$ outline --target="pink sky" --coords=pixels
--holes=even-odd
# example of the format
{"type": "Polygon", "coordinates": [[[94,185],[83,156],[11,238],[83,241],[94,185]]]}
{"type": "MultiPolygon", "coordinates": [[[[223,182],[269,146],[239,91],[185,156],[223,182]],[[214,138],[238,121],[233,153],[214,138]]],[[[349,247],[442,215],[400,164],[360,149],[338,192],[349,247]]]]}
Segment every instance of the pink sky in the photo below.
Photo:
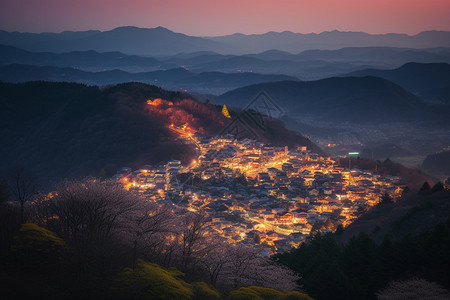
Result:
{"type": "Polygon", "coordinates": [[[362,31],[370,33],[385,33],[389,32],[413,34],[428,30],[450,30],[450,0],[280,0],[276,1],[260,0],[136,0],[0,0],[0,29],[10,31],[45,32],[58,32],[66,30],[86,30],[91,29],[108,30],[116,27],[128,25],[142,27],[151,27],[162,26],[174,31],[192,35],[221,35],[239,32],[248,34],[288,30],[301,33],[320,32],[337,29],[343,31],[362,31]]]}

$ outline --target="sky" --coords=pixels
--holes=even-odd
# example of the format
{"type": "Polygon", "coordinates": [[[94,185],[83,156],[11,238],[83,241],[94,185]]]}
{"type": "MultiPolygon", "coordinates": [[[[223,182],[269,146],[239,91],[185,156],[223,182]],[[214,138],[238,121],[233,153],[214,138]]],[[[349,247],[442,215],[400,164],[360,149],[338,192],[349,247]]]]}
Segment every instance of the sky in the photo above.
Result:
{"type": "Polygon", "coordinates": [[[429,30],[450,30],[450,0],[239,0],[75,0],[0,0],[0,29],[8,31],[31,32],[59,32],[69,30],[77,31],[94,29],[105,31],[121,26],[135,26],[148,28],[162,26],[174,31],[197,36],[213,36],[231,34],[237,32],[247,34],[287,30],[300,33],[317,33],[334,30],[347,31],[361,31],[374,34],[391,33],[406,33],[412,35],[429,30]]]}

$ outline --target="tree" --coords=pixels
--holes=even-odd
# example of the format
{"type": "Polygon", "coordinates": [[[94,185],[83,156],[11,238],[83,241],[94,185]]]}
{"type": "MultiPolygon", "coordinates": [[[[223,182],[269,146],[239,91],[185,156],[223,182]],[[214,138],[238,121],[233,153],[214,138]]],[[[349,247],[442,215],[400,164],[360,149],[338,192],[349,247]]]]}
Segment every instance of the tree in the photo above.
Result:
{"type": "Polygon", "coordinates": [[[14,237],[18,231],[22,224],[21,219],[21,212],[20,207],[11,203],[5,201],[0,203],[0,261],[7,258],[7,254],[9,250],[14,237]]]}
{"type": "Polygon", "coordinates": [[[431,188],[430,193],[432,193],[432,194],[437,192],[441,192],[441,191],[445,190],[444,185],[440,182],[437,183],[431,188]]]}
{"type": "Polygon", "coordinates": [[[260,235],[256,233],[253,238],[253,242],[256,244],[260,244],[261,243],[261,239],[260,235]]]}
{"type": "Polygon", "coordinates": [[[450,292],[446,290],[439,285],[433,282],[418,278],[414,278],[409,280],[401,281],[393,281],[389,283],[387,287],[376,293],[377,297],[381,300],[396,300],[407,299],[416,300],[428,299],[439,300],[450,299],[450,292]]]}
{"type": "Polygon", "coordinates": [[[429,192],[431,188],[428,182],[424,182],[424,183],[420,189],[419,190],[418,194],[423,195],[429,192]]]}
{"type": "Polygon", "coordinates": [[[385,205],[383,204],[387,204],[394,203],[393,199],[386,191],[383,196],[381,198],[380,204],[385,205]]]}
{"type": "Polygon", "coordinates": [[[119,184],[110,180],[86,179],[81,181],[77,180],[67,181],[57,185],[54,193],[48,200],[44,200],[37,205],[42,208],[44,203],[46,209],[51,216],[47,225],[77,249],[81,251],[92,251],[97,250],[99,254],[110,254],[116,248],[108,248],[107,252],[103,251],[110,245],[118,246],[122,244],[131,245],[136,238],[136,225],[145,223],[142,219],[148,212],[148,206],[145,201],[126,190],[119,184]]]}
{"type": "Polygon", "coordinates": [[[188,212],[183,218],[181,224],[181,231],[179,237],[179,242],[181,246],[180,252],[181,256],[181,265],[183,270],[187,271],[189,266],[194,262],[194,258],[202,256],[203,253],[207,251],[210,246],[206,241],[205,223],[206,215],[204,212],[188,212]]]}
{"type": "Polygon", "coordinates": [[[136,260],[139,256],[154,260],[157,260],[161,253],[168,251],[165,249],[166,240],[172,236],[175,232],[172,225],[174,217],[168,209],[164,207],[160,207],[155,203],[148,203],[146,208],[141,215],[138,214],[131,225],[133,228],[133,234],[127,236],[132,240],[133,252],[133,259],[136,260]]]}
{"type": "Polygon", "coordinates": [[[38,182],[37,177],[33,174],[29,172],[22,166],[18,166],[8,172],[9,187],[14,200],[15,200],[20,204],[21,212],[21,222],[24,223],[25,222],[24,213],[24,206],[26,202],[30,200],[37,193],[38,187],[38,182]]]}
{"type": "Polygon", "coordinates": [[[198,262],[202,265],[202,269],[207,276],[208,276],[207,280],[214,286],[216,286],[218,282],[219,276],[221,276],[224,269],[230,261],[229,256],[229,252],[233,246],[230,245],[221,241],[213,241],[214,247],[210,248],[208,252],[198,259],[198,262]]]}
{"type": "Polygon", "coordinates": [[[244,286],[254,285],[283,290],[294,290],[298,289],[297,282],[299,278],[293,271],[261,256],[255,248],[237,244],[239,245],[231,246],[227,252],[229,261],[224,266],[218,281],[222,286],[234,288],[238,288],[244,286]]]}
{"type": "Polygon", "coordinates": [[[8,202],[10,195],[8,190],[8,186],[5,180],[0,180],[0,204],[3,204],[8,202]]]}

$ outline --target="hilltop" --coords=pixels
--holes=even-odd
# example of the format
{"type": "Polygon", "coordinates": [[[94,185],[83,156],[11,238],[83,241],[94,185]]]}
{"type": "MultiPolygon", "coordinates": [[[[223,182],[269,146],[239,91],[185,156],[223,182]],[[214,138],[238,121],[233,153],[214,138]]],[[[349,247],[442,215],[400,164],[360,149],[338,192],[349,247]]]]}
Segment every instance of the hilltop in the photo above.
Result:
{"type": "MultiPolygon", "coordinates": [[[[136,168],[172,159],[179,159],[183,162],[191,161],[195,154],[194,147],[179,140],[169,128],[171,122],[178,126],[188,123],[200,133],[215,136],[231,121],[221,114],[221,107],[197,101],[190,95],[177,92],[170,92],[154,86],[137,83],[121,84],[102,89],[98,87],[72,83],[30,82],[22,84],[0,83],[1,103],[2,107],[0,120],[2,149],[0,153],[2,168],[2,172],[17,165],[24,165],[45,180],[56,181],[66,178],[103,174],[112,175],[119,167],[126,166],[136,168]],[[159,99],[150,108],[146,100],[159,99]]],[[[253,129],[264,142],[272,142],[277,145],[308,144],[315,149],[320,150],[307,139],[286,129],[279,121],[270,120],[265,124],[270,130],[253,129]]],[[[235,112],[231,110],[231,115],[236,116],[235,112]]]]}

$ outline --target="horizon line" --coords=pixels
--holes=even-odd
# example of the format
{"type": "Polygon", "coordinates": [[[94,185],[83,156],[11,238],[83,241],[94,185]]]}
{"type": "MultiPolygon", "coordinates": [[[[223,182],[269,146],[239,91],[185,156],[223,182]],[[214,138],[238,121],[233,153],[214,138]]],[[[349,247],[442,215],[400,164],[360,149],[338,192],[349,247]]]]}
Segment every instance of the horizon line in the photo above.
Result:
{"type": "Polygon", "coordinates": [[[450,32],[450,30],[441,30],[437,29],[425,30],[412,34],[401,32],[370,33],[365,31],[355,31],[334,29],[330,30],[326,30],[319,32],[309,32],[305,33],[288,30],[279,31],[271,30],[265,32],[259,33],[245,33],[237,32],[228,34],[216,35],[193,35],[173,30],[167,27],[161,26],[161,25],[153,27],[141,27],[133,25],[124,25],[102,30],[100,29],[72,30],[54,31],[44,31],[40,32],[24,31],[18,31],[16,30],[10,31],[0,28],[0,31],[11,33],[27,34],[25,33],[34,34],[59,34],[67,32],[87,32],[91,31],[106,32],[115,30],[120,28],[124,28],[131,27],[129,28],[148,29],[156,29],[160,28],[165,29],[172,32],[189,36],[193,37],[206,38],[211,38],[238,35],[250,36],[255,35],[262,35],[270,33],[278,33],[276,34],[287,33],[309,35],[313,34],[318,35],[325,33],[337,32],[346,33],[362,33],[370,35],[387,35],[391,34],[411,36],[416,36],[422,33],[429,32],[450,32]]]}

